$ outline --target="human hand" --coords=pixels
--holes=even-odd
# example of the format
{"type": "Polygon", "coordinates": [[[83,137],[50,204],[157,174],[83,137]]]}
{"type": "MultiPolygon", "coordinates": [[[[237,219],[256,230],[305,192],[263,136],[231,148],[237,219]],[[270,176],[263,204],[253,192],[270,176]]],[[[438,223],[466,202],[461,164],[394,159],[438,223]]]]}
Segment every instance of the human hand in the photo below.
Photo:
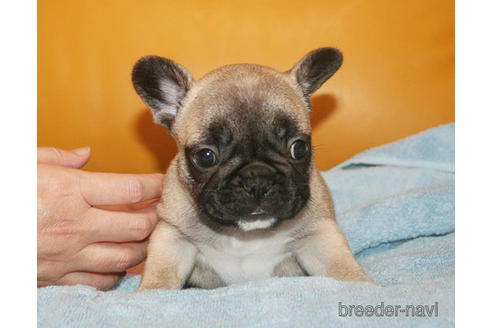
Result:
{"type": "Polygon", "coordinates": [[[38,216],[37,220],[38,236],[38,286],[83,284],[93,286],[99,289],[109,289],[115,285],[128,269],[143,261],[146,256],[147,238],[157,223],[157,217],[154,204],[161,196],[163,174],[122,174],[90,172],[79,170],[90,158],[90,148],[82,148],[70,151],[47,147],[38,147],[38,216]]]}

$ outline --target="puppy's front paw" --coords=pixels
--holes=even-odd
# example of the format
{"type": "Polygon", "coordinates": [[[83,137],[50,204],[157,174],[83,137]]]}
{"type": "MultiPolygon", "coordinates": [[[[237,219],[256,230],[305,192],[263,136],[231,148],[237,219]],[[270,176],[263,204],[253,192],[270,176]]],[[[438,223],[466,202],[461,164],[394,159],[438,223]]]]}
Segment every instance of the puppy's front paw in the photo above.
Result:
{"type": "Polygon", "coordinates": [[[140,292],[146,290],[158,289],[171,290],[178,290],[182,288],[181,284],[179,283],[177,279],[170,278],[166,279],[161,278],[159,279],[155,279],[143,276],[139,286],[136,292],[140,292]]]}
{"type": "Polygon", "coordinates": [[[363,282],[369,282],[374,283],[374,282],[363,270],[358,264],[356,268],[338,268],[338,270],[334,270],[331,274],[332,277],[338,280],[346,281],[363,282]]]}

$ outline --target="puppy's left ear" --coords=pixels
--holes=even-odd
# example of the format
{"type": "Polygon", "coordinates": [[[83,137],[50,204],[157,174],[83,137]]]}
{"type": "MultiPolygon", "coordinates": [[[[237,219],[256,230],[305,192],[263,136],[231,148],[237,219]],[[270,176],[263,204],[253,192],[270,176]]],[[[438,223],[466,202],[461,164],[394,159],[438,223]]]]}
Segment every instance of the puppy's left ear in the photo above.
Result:
{"type": "Polygon", "coordinates": [[[342,64],[343,58],[342,54],[337,48],[321,48],[312,51],[305,56],[288,72],[294,80],[300,87],[304,96],[308,102],[311,95],[328,79],[339,69],[342,64]]]}
{"type": "Polygon", "coordinates": [[[169,59],[156,56],[148,56],[142,58],[135,64],[132,74],[132,82],[138,94],[151,110],[154,118],[155,123],[165,127],[171,132],[175,117],[182,104],[183,99],[189,90],[193,81],[192,75],[181,65],[169,59]]]}

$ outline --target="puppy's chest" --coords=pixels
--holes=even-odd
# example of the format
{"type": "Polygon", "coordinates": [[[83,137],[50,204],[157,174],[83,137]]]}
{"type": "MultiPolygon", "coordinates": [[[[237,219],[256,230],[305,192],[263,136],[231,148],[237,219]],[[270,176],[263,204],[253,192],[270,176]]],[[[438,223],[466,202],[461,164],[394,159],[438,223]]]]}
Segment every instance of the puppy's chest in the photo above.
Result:
{"type": "Polygon", "coordinates": [[[221,236],[214,245],[198,245],[199,252],[197,258],[197,260],[211,267],[220,277],[224,283],[228,284],[239,283],[249,281],[266,279],[273,276],[275,267],[291,253],[286,247],[291,240],[287,235],[279,234],[262,238],[257,238],[248,240],[244,240],[231,236],[221,236]]]}

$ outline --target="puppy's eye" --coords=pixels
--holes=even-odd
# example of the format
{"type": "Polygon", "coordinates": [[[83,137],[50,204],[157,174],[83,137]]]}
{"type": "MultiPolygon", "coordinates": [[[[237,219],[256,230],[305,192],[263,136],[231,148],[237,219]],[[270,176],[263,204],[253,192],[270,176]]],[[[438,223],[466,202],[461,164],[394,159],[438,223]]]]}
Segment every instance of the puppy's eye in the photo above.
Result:
{"type": "Polygon", "coordinates": [[[205,148],[198,151],[193,155],[193,159],[196,165],[202,168],[210,168],[216,164],[217,160],[217,156],[213,150],[206,148],[205,148]]]}
{"type": "Polygon", "coordinates": [[[301,140],[296,140],[298,141],[293,142],[290,147],[290,154],[292,158],[296,160],[300,160],[302,159],[308,154],[309,150],[309,145],[305,142],[301,140]]]}

